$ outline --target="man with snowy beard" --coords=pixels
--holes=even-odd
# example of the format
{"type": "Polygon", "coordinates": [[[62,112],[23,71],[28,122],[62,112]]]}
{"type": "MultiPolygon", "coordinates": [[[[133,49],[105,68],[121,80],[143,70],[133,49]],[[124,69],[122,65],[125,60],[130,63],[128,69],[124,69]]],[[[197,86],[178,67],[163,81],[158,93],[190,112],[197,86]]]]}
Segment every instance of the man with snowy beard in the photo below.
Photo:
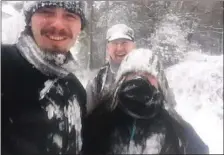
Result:
{"type": "Polygon", "coordinates": [[[62,154],[78,154],[82,146],[82,127],[83,117],[86,112],[85,103],[86,105],[86,92],[80,82],[73,73],[71,66],[76,65],[69,50],[74,44],[79,34],[83,29],[85,25],[84,7],[84,3],[80,1],[32,1],[24,3],[24,12],[26,24],[25,30],[21,34],[16,44],[12,45],[2,45],[1,52],[1,57],[2,85],[1,90],[2,96],[1,100],[2,114],[2,144],[1,149],[3,155],[62,154]]]}
{"type": "Polygon", "coordinates": [[[161,63],[159,61],[157,56],[152,54],[151,50],[143,49],[136,49],[130,53],[123,60],[117,73],[113,92],[109,95],[104,97],[101,101],[100,105],[93,110],[86,120],[86,123],[83,130],[84,134],[83,149],[84,154],[185,154],[196,153],[205,154],[209,153],[208,148],[196,133],[193,128],[178,115],[171,104],[169,102],[166,95],[168,89],[161,63]]]}

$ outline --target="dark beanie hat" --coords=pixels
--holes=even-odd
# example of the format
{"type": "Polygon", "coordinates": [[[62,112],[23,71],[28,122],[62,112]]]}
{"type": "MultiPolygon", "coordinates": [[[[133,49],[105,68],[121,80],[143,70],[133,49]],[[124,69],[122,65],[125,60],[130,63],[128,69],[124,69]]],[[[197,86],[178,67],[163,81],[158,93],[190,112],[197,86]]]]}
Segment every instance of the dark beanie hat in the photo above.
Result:
{"type": "Polygon", "coordinates": [[[41,8],[48,7],[58,7],[63,8],[69,11],[70,12],[74,13],[80,16],[81,20],[81,31],[85,27],[86,21],[84,13],[84,2],[80,1],[28,1],[24,3],[24,10],[23,8],[25,19],[26,25],[28,25],[30,23],[32,15],[39,9],[41,8]]]}

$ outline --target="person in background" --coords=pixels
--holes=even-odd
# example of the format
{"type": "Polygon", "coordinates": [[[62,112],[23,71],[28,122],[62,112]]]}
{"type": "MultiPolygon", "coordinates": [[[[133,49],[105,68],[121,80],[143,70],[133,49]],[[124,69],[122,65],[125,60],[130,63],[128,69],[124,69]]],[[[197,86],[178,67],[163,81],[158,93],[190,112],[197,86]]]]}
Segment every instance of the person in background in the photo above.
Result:
{"type": "MultiPolygon", "coordinates": [[[[135,40],[134,33],[133,29],[124,24],[117,24],[109,28],[107,32],[107,52],[109,56],[109,62],[104,65],[104,66],[100,68],[95,77],[89,81],[86,87],[87,97],[87,115],[92,112],[95,107],[98,106],[100,100],[110,92],[114,82],[115,82],[115,77],[121,63],[125,56],[133,50],[136,49],[136,45],[135,40]]],[[[167,78],[165,76],[165,79],[164,79],[167,84],[167,90],[164,95],[167,96],[168,100],[170,100],[170,105],[171,103],[174,107],[176,104],[175,97],[172,90],[169,87],[167,78]]],[[[136,57],[136,61],[142,61],[137,59],[136,57]]],[[[165,74],[163,70],[163,74],[165,74]]]]}
{"type": "Polygon", "coordinates": [[[84,134],[83,149],[83,155],[94,154],[209,154],[209,149],[191,125],[180,116],[170,102],[169,97],[165,95],[168,90],[168,84],[164,73],[163,72],[163,67],[158,57],[149,49],[140,49],[142,48],[134,50],[127,55],[122,62],[116,76],[115,85],[111,90],[110,94],[101,99],[99,104],[88,116],[85,120],[85,124],[83,130],[84,134]],[[136,57],[142,60],[140,61],[136,61],[136,57]]]}
{"type": "Polygon", "coordinates": [[[135,42],[134,33],[133,29],[124,24],[117,24],[115,25],[114,25],[108,29],[106,38],[107,42],[107,52],[109,57],[109,61],[103,66],[101,67],[94,78],[89,81],[86,87],[87,97],[87,113],[91,113],[92,110],[96,107],[99,100],[106,94],[110,91],[110,87],[114,82],[114,78],[122,60],[128,53],[136,47],[135,42]]]}
{"type": "Polygon", "coordinates": [[[32,1],[24,3],[24,13],[26,25],[25,29],[21,34],[16,44],[9,45],[3,44],[1,48],[1,69],[2,73],[1,78],[1,93],[2,121],[1,119],[2,133],[1,150],[3,155],[17,155],[46,154],[78,154],[82,146],[82,126],[84,115],[86,115],[86,94],[85,90],[80,82],[73,73],[72,67],[75,63],[70,51],[70,49],[76,41],[78,36],[85,26],[84,3],[80,1],[32,1]]]}

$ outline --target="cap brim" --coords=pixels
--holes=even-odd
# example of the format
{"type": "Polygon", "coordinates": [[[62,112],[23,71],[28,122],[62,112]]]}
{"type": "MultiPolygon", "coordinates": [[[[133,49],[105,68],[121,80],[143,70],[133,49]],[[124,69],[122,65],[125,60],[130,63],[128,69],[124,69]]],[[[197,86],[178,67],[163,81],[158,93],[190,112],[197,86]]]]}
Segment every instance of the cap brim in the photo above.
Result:
{"type": "Polygon", "coordinates": [[[112,41],[118,39],[127,39],[132,41],[133,40],[130,36],[122,34],[113,34],[113,36],[112,34],[110,38],[108,38],[108,41],[112,41]]]}

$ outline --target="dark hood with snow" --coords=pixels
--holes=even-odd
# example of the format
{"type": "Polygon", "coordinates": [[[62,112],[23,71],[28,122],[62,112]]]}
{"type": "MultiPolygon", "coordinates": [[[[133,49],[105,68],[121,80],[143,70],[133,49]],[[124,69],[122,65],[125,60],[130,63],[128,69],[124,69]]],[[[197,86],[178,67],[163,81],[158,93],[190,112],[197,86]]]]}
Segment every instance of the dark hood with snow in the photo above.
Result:
{"type": "Polygon", "coordinates": [[[31,20],[32,15],[39,9],[45,7],[58,7],[63,8],[70,12],[77,14],[81,19],[81,29],[83,30],[84,26],[85,28],[86,21],[84,13],[85,7],[84,2],[82,1],[26,1],[24,4],[24,10],[25,21],[28,26],[31,20]]]}
{"type": "MultiPolygon", "coordinates": [[[[129,53],[129,55],[125,57],[121,64],[117,73],[116,80],[116,87],[114,95],[114,99],[113,103],[116,105],[119,102],[121,107],[125,108],[125,111],[134,116],[138,118],[148,118],[154,115],[157,110],[161,107],[162,100],[167,101],[169,97],[168,94],[170,90],[169,89],[167,81],[161,63],[156,55],[153,55],[152,51],[145,49],[136,49],[129,53]],[[123,99],[127,102],[122,102],[123,99]],[[121,102],[118,101],[116,100],[121,100],[121,102]]],[[[172,105],[176,103],[168,103],[172,105]]]]}
{"type": "Polygon", "coordinates": [[[137,49],[128,54],[122,62],[116,76],[116,82],[114,86],[114,91],[103,99],[100,104],[88,117],[85,122],[84,133],[83,150],[84,154],[149,154],[162,154],[166,153],[173,154],[180,154],[199,153],[204,154],[208,153],[208,148],[196,133],[194,129],[176,113],[172,103],[170,103],[169,95],[168,91],[170,91],[168,85],[162,66],[157,56],[153,54],[153,52],[147,49],[137,49]]]}
{"type": "MultiPolygon", "coordinates": [[[[117,73],[116,79],[116,83],[115,81],[117,87],[120,87],[121,84],[124,83],[126,77],[131,75],[132,76],[136,75],[140,77],[144,77],[150,79],[146,81],[149,81],[152,77],[158,85],[158,90],[163,94],[165,102],[166,101],[168,101],[170,96],[168,82],[164,72],[162,64],[157,55],[153,54],[154,53],[150,50],[146,49],[135,49],[126,56],[122,62],[117,73]]],[[[174,105],[177,103],[169,103],[174,105]]]]}

